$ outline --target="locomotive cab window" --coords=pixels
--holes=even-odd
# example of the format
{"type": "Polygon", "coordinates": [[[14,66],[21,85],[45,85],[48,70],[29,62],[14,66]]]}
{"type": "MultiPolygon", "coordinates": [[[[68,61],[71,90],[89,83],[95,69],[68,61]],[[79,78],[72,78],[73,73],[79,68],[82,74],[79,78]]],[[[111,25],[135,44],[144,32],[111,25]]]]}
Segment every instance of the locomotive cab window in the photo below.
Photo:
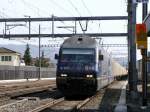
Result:
{"type": "Polygon", "coordinates": [[[55,54],[55,59],[58,59],[59,57],[59,55],[57,54],[55,54]]]}

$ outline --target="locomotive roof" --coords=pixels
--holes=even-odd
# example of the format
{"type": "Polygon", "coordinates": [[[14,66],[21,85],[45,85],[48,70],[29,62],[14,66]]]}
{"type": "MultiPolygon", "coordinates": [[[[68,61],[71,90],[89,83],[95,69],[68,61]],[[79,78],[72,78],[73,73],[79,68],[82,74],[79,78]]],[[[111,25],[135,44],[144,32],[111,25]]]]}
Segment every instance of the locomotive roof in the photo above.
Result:
{"type": "Polygon", "coordinates": [[[98,45],[97,44],[96,40],[90,37],[71,37],[67,39],[66,39],[62,45],[63,48],[94,48],[98,45]]]}

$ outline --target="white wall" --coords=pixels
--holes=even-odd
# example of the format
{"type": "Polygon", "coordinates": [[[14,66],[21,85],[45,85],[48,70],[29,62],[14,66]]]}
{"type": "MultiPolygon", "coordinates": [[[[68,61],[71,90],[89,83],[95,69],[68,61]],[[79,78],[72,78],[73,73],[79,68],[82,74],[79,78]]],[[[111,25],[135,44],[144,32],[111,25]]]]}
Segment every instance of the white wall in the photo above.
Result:
{"type": "Polygon", "coordinates": [[[0,53],[0,61],[0,65],[7,65],[16,66],[20,66],[20,55],[19,55],[16,53],[0,53]],[[12,58],[12,60],[10,61],[2,61],[2,57],[1,56],[11,56],[12,58]]]}

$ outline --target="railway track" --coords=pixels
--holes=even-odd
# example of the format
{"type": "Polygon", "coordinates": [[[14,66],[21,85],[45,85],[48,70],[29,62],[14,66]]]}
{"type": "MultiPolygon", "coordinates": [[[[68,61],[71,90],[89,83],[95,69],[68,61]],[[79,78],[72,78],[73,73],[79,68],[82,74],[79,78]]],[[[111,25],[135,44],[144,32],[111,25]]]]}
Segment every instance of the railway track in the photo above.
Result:
{"type": "Polygon", "coordinates": [[[60,102],[55,104],[48,107],[45,107],[47,108],[40,111],[41,112],[61,112],[59,111],[64,112],[62,111],[67,112],[65,111],[70,112],[77,112],[85,109],[84,108],[84,107],[88,102],[93,101],[94,101],[94,99],[98,98],[100,95],[100,98],[102,98],[104,94],[105,89],[98,91],[94,96],[86,98],[87,99],[79,100],[67,100],[65,99],[60,102]]]}
{"type": "Polygon", "coordinates": [[[16,90],[6,91],[3,93],[1,94],[11,97],[15,97],[27,94],[38,92],[50,89],[51,88],[52,89],[56,86],[54,85],[45,85],[47,86],[36,87],[28,88],[16,90]]]}
{"type": "MultiPolygon", "coordinates": [[[[5,111],[10,112],[29,112],[31,109],[31,112],[32,112],[33,109],[33,112],[37,112],[37,111],[43,109],[41,108],[46,108],[42,106],[50,102],[53,104],[57,102],[57,98],[58,99],[63,96],[56,90],[49,90],[51,89],[38,92],[35,93],[35,91],[32,93],[15,97],[13,99],[9,97],[3,98],[1,99],[0,97],[0,112],[7,112],[5,111]],[[36,107],[38,107],[38,108],[36,111],[36,107]],[[4,100],[5,98],[5,102],[4,100]]],[[[58,101],[60,101],[59,99],[58,101]]]]}
{"type": "Polygon", "coordinates": [[[46,85],[55,85],[55,82],[50,80],[45,80],[47,81],[41,80],[37,80],[39,81],[32,81],[20,82],[16,83],[18,82],[14,83],[5,83],[0,85],[0,93],[2,93],[6,91],[16,91],[17,90],[30,88],[43,86],[46,85]]]}
{"type": "Polygon", "coordinates": [[[14,89],[13,89],[8,88],[8,91],[6,87],[3,91],[1,89],[0,94],[0,98],[4,96],[11,97],[9,98],[14,97],[15,97],[23,95],[32,93],[39,92],[46,90],[51,89],[51,90],[56,88],[56,85],[54,84],[47,84],[49,85],[45,85],[39,86],[41,85],[33,87],[28,86],[24,87],[23,85],[23,87],[19,87],[17,86],[16,88],[13,86],[14,89]]]}
{"type": "Polygon", "coordinates": [[[85,111],[83,112],[95,111],[106,112],[113,111],[113,110],[115,106],[118,102],[120,97],[121,92],[120,90],[123,86],[125,82],[126,81],[116,81],[114,82],[110,85],[103,89],[102,89],[99,91],[93,96],[83,100],[65,100],[46,109],[40,112],[80,112],[85,111]]]}
{"type": "Polygon", "coordinates": [[[90,101],[82,108],[79,110],[83,110],[85,112],[93,111],[96,112],[94,111],[98,112],[96,111],[101,112],[113,112],[114,108],[115,108],[116,104],[118,104],[120,98],[121,92],[121,90],[124,85],[125,83],[126,85],[126,81],[114,81],[113,83],[108,86],[108,87],[101,91],[100,92],[102,93],[98,94],[97,95],[97,96],[90,101]]]}
{"type": "Polygon", "coordinates": [[[40,93],[44,92],[43,93],[47,92],[49,94],[55,93],[56,89],[56,87],[55,83],[49,83],[48,81],[46,82],[38,81],[40,82],[33,82],[33,85],[32,82],[28,82],[25,84],[26,83],[20,84],[21,83],[13,84],[8,85],[10,84],[1,85],[0,88],[0,112],[19,112],[29,112],[27,111],[31,108],[28,107],[34,108],[36,107],[40,104],[40,100],[39,97],[33,97],[31,96],[40,93]],[[27,96],[29,95],[30,97],[27,96]],[[25,96],[27,97],[24,97],[25,96]]]}
{"type": "MultiPolygon", "coordinates": [[[[0,112],[39,112],[67,112],[71,112],[88,111],[90,110],[95,111],[102,110],[100,109],[101,107],[104,111],[106,109],[104,108],[109,108],[109,105],[106,107],[107,101],[117,103],[116,102],[119,95],[116,97],[115,95],[114,98],[112,98],[110,97],[113,97],[113,94],[108,96],[104,96],[108,94],[106,91],[109,87],[109,89],[111,88],[115,89],[120,88],[122,87],[122,83],[118,82],[115,85],[114,83],[106,88],[102,89],[95,94],[94,96],[84,99],[64,99],[62,95],[56,90],[50,91],[39,92],[35,94],[26,95],[21,97],[18,97],[14,99],[9,99],[9,97],[3,98],[7,102],[2,105],[0,105],[0,112]],[[109,101],[112,100],[112,99],[115,101],[109,101]],[[45,96],[44,98],[42,97],[45,96]],[[105,99],[106,101],[104,101],[105,99]],[[109,97],[109,100],[108,99],[109,97]]],[[[0,98],[0,102],[4,100],[3,99],[1,99],[0,98]]],[[[112,109],[113,108],[109,109],[112,110],[112,109]]],[[[100,111],[100,112],[104,112],[102,111],[100,111]]]]}
{"type": "Polygon", "coordinates": [[[61,102],[64,101],[64,98],[60,98],[55,100],[53,99],[47,99],[43,101],[40,102],[40,106],[36,108],[29,111],[30,112],[40,112],[47,108],[48,108],[61,102]]]}

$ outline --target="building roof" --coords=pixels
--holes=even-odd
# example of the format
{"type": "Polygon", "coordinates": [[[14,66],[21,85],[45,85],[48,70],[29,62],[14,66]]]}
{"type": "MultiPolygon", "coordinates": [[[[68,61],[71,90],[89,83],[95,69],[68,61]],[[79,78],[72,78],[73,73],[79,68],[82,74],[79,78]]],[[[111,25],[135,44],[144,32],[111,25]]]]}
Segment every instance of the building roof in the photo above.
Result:
{"type": "Polygon", "coordinates": [[[8,49],[9,48],[0,47],[0,53],[15,53],[19,54],[21,53],[8,49]]]}

